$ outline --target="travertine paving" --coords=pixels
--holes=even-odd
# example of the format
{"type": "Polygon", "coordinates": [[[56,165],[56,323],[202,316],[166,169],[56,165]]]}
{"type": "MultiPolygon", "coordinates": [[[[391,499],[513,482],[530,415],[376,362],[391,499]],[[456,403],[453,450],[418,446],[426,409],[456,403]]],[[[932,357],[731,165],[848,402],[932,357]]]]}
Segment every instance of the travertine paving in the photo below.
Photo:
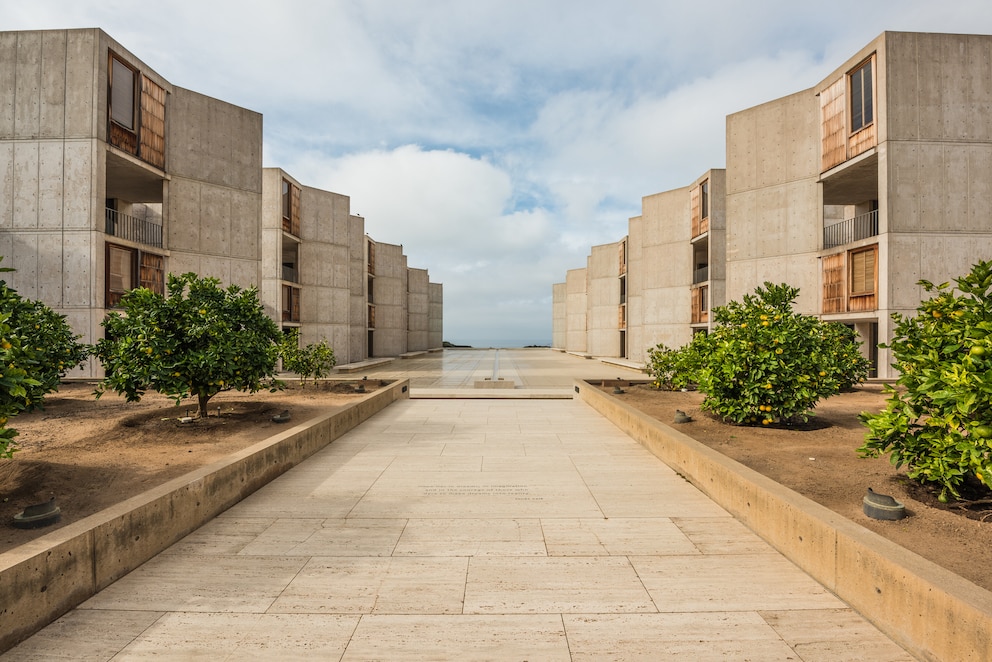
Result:
{"type": "Polygon", "coordinates": [[[80,606],[9,653],[2,660],[272,660],[823,660],[912,660],[910,656],[674,472],[582,402],[570,400],[418,399],[398,402],[80,606]]]}

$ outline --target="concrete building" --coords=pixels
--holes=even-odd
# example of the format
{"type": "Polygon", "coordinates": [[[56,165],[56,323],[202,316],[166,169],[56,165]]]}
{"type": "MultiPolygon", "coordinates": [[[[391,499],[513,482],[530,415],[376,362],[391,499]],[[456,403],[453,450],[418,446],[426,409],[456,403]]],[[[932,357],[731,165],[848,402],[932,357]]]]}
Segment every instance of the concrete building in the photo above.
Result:
{"type": "MultiPolygon", "coordinates": [[[[703,313],[710,307],[740,298],[765,282],[785,282],[799,288],[798,311],[851,325],[858,331],[880,377],[894,377],[886,351],[876,346],[891,336],[893,312],[912,315],[925,294],[917,281],[945,282],[967,271],[972,263],[992,256],[992,125],[987,116],[992,103],[992,36],[885,32],[812,87],[727,117],[727,169],[709,173],[709,229],[688,238],[667,220],[685,216],[686,190],[679,189],[644,198],[642,216],[631,219],[628,240],[627,356],[639,360],[657,341],[676,347],[711,323],[703,313]],[[692,249],[690,318],[685,317],[684,284],[677,281],[688,244],[692,249]]],[[[582,345],[578,330],[570,327],[564,350],[582,345]]],[[[568,308],[566,319],[579,314],[568,308]]]]}
{"type": "Polygon", "coordinates": [[[366,358],[366,283],[364,218],[350,214],[350,199],[346,196],[302,185],[281,169],[267,167],[263,174],[263,254],[261,298],[267,312],[285,330],[299,328],[303,345],[326,339],[339,363],[352,363],[366,358]]]}
{"type": "MultiPolygon", "coordinates": [[[[284,328],[299,326],[305,343],[327,338],[341,364],[369,357],[363,219],[350,214],[348,197],[303,186],[279,169],[262,169],[262,116],[256,112],[173,85],[100,29],[43,31],[0,32],[0,251],[2,266],[16,269],[4,279],[23,296],[44,302],[66,318],[86,344],[102,337],[101,321],[127,291],[140,285],[164,293],[166,274],[192,272],[230,284],[258,287],[267,310],[284,328]]],[[[437,284],[432,309],[419,289],[415,294],[416,345],[441,344],[441,293],[437,284]],[[425,314],[435,332],[424,337],[425,314]]],[[[385,343],[384,347],[407,347],[407,303],[397,301],[404,315],[391,323],[403,341],[385,343]]],[[[101,372],[93,360],[70,377],[95,377],[101,372]]]]}

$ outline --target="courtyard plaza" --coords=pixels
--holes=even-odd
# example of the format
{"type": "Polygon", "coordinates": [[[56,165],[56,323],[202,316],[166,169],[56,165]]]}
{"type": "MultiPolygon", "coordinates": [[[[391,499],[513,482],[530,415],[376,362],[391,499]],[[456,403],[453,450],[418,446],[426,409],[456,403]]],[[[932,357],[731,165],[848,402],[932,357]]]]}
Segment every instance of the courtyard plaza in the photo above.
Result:
{"type": "Polygon", "coordinates": [[[645,375],[629,368],[545,349],[495,350],[448,349],[370,367],[354,375],[371,379],[410,379],[410,399],[399,400],[0,657],[3,662],[64,659],[81,660],[603,660],[906,661],[914,659],[858,614],[585,403],[570,398],[575,380],[644,379],[645,375]],[[487,379],[514,383],[500,388],[484,385],[487,379]]]}

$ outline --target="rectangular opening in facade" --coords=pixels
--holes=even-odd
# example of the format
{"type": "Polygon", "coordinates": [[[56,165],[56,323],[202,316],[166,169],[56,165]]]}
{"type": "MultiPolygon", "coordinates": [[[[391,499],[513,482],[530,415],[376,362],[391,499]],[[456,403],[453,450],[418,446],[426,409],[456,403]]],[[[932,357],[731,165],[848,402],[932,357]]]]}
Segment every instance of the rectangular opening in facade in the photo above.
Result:
{"type": "Polygon", "coordinates": [[[854,133],[873,123],[874,112],[873,110],[872,61],[869,59],[851,73],[849,77],[851,94],[851,133],[854,133]]]}
{"type": "Polygon", "coordinates": [[[105,290],[105,304],[107,308],[117,307],[125,294],[136,287],[144,287],[158,294],[165,294],[165,256],[144,252],[137,249],[108,243],[106,247],[105,290]]]}

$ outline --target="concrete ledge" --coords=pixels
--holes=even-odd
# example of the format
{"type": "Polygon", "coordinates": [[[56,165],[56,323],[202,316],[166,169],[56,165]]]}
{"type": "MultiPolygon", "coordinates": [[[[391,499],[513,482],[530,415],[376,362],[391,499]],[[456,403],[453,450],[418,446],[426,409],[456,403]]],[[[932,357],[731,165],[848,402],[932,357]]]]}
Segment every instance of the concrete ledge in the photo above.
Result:
{"type": "Polygon", "coordinates": [[[813,577],[864,616],[905,649],[922,660],[938,660],[958,662],[987,660],[992,646],[992,593],[978,586],[781,485],[631,407],[586,382],[575,381],[576,395],[652,452],[813,577]]]}
{"type": "Polygon", "coordinates": [[[400,354],[399,357],[401,359],[408,359],[413,358],[427,354],[428,353],[427,349],[422,351],[413,351],[400,354]]]}
{"type": "Polygon", "coordinates": [[[441,388],[425,388],[417,387],[410,390],[410,399],[572,399],[574,394],[572,389],[556,388],[530,388],[496,389],[441,388]]]}
{"type": "Polygon", "coordinates": [[[599,361],[604,364],[615,365],[627,369],[637,371],[642,373],[646,372],[646,367],[643,363],[639,363],[625,359],[609,357],[599,357],[599,361]]]}
{"type": "Polygon", "coordinates": [[[479,389],[479,388],[498,389],[512,389],[516,388],[516,383],[511,380],[505,380],[502,378],[495,380],[490,379],[480,380],[476,380],[474,383],[474,388],[479,389]]]}
{"type": "Polygon", "coordinates": [[[135,568],[398,399],[409,398],[409,381],[402,379],[344,408],[298,425],[213,464],[180,477],[91,516],[68,525],[0,555],[0,652],[7,650],[135,568]]]}
{"type": "Polygon", "coordinates": [[[361,371],[373,367],[393,362],[396,359],[393,357],[385,357],[381,358],[374,358],[354,363],[336,366],[335,370],[339,373],[352,373],[361,371]]]}

